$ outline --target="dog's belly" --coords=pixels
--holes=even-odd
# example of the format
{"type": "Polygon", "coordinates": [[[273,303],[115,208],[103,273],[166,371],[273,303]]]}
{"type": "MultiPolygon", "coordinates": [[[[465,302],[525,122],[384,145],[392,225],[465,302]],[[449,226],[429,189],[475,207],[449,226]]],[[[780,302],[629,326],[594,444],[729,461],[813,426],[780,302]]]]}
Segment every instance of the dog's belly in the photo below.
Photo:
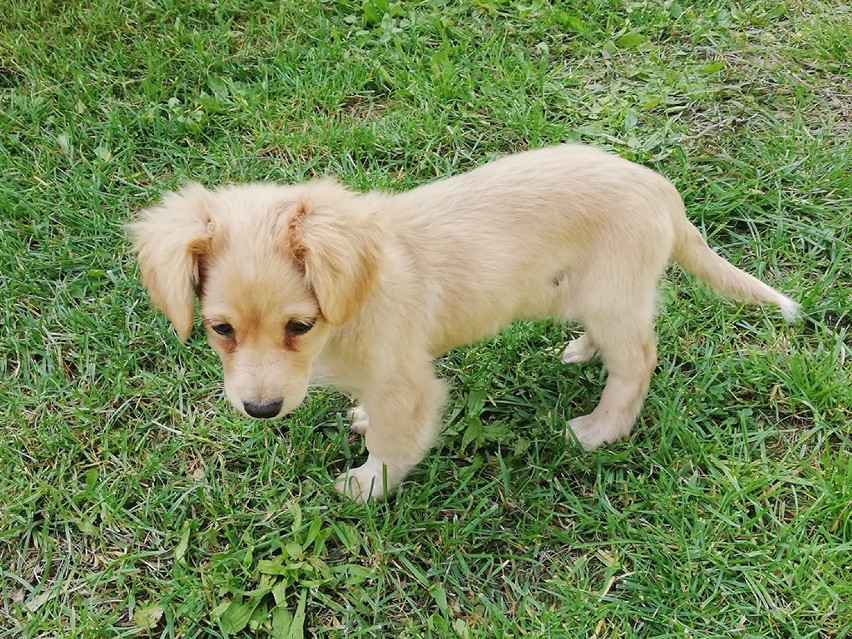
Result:
{"type": "Polygon", "coordinates": [[[470,291],[468,296],[460,297],[464,302],[446,301],[437,319],[429,341],[432,357],[437,356],[453,348],[494,335],[515,321],[556,317],[565,320],[564,288],[561,281],[555,282],[553,277],[548,275],[534,283],[529,282],[522,288],[499,287],[492,293],[486,294],[482,291],[470,291]]]}

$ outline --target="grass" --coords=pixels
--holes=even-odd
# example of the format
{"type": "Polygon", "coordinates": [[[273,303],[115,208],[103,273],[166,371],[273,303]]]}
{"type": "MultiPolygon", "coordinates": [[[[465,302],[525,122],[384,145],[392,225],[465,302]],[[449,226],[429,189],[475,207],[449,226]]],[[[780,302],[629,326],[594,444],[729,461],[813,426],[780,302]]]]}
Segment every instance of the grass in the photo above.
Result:
{"type": "Polygon", "coordinates": [[[680,2],[463,0],[459,2],[207,0],[10,1],[0,17],[0,443],[0,637],[694,637],[846,637],[852,635],[852,467],[849,315],[852,172],[849,55],[852,15],[847,7],[822,1],[680,2]],[[673,268],[661,286],[660,361],[643,413],[630,440],[591,454],[577,454],[561,436],[567,418],[593,408],[605,377],[599,365],[564,367],[553,354],[567,339],[566,329],[547,322],[518,324],[493,339],[453,352],[436,364],[452,388],[442,442],[388,504],[357,505],[337,498],[330,485],[337,472],[363,458],[362,443],[347,432],[345,397],[316,391],[294,416],[274,425],[238,418],[221,397],[219,365],[198,332],[183,346],[145,298],[121,226],[131,213],[183,181],[301,180],[332,173],[353,187],[401,189],[471,168],[492,156],[569,140],[591,142],[653,167],[676,182],[692,217],[722,254],[802,301],[806,319],[788,327],[774,313],[721,301],[673,268]]]}

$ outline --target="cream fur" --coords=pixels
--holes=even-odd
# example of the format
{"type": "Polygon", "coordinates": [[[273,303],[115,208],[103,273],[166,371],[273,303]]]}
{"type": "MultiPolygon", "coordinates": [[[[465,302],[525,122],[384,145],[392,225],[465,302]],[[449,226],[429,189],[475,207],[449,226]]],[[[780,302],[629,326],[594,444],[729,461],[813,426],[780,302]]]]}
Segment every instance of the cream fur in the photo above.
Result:
{"type": "Polygon", "coordinates": [[[722,293],[748,302],[776,304],[789,319],[798,313],[798,304],[716,255],[685,216],[682,200],[672,185],[653,171],[590,147],[566,145],[509,156],[460,175],[397,194],[374,192],[356,195],[328,179],[299,185],[248,184],[207,191],[194,184],[142,213],[131,227],[144,281],[154,303],[163,310],[183,340],[191,330],[195,287],[209,340],[223,359],[226,395],[240,412],[284,414],[302,402],[310,383],[332,384],[355,397],[354,427],[365,434],[368,460],[339,478],[337,489],[358,499],[382,498],[422,459],[437,437],[445,390],[433,371],[432,359],[450,348],[490,335],[517,319],[550,317],[582,322],[587,332],[564,349],[564,362],[582,363],[599,354],[609,374],[599,405],[591,414],[571,419],[567,433],[588,450],[627,436],[643,402],[656,361],[655,317],[657,282],[670,259],[676,261],[722,293]],[[234,332],[229,337],[216,333],[226,322],[234,332]],[[306,321],[315,325],[302,335],[294,334],[306,321]]]}

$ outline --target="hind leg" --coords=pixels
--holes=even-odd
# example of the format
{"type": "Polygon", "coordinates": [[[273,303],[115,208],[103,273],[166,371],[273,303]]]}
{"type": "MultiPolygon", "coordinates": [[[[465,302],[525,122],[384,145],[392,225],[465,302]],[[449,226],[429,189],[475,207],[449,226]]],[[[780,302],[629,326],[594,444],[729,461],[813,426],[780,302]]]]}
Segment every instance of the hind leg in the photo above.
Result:
{"type": "MultiPolygon", "coordinates": [[[[653,313],[648,313],[646,318],[638,321],[635,312],[586,322],[590,343],[595,344],[609,374],[599,404],[591,414],[569,420],[570,429],[584,449],[591,450],[604,444],[614,442],[629,435],[633,424],[640,410],[649,386],[652,373],[656,364],[656,339],[653,324],[653,313]]],[[[572,440],[571,433],[566,434],[572,440]]]]}

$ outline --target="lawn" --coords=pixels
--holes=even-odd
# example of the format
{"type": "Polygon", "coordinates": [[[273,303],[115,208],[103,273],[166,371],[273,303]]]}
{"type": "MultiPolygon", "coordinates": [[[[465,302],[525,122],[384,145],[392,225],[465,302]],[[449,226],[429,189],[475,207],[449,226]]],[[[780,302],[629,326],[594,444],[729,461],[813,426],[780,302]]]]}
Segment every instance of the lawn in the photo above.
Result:
{"type": "Polygon", "coordinates": [[[0,24],[0,637],[203,637],[594,638],[635,637],[852,637],[852,348],[850,338],[852,238],[852,12],[830,1],[679,2],[462,0],[455,2],[212,0],[5,0],[0,24]],[[679,186],[691,217],[722,255],[803,303],[804,321],[786,325],[777,312],[723,301],[674,267],[661,284],[659,367],[631,439],[589,454],[578,453],[562,436],[566,420],[595,406],[605,377],[600,365],[565,366],[555,354],[580,327],[520,322],[495,338],[452,352],[435,364],[451,388],[440,444],[385,504],[356,505],[333,492],[332,478],[364,457],[362,442],[346,426],[347,399],[332,391],[314,390],[299,411],[275,424],[238,417],[222,397],[219,363],[198,329],[184,345],[147,300],[122,226],[133,213],[188,179],[209,185],[252,180],[298,181],[331,174],[354,189],[402,189],[469,169],[495,156],[565,141],[587,141],[652,167],[679,186]]]}

